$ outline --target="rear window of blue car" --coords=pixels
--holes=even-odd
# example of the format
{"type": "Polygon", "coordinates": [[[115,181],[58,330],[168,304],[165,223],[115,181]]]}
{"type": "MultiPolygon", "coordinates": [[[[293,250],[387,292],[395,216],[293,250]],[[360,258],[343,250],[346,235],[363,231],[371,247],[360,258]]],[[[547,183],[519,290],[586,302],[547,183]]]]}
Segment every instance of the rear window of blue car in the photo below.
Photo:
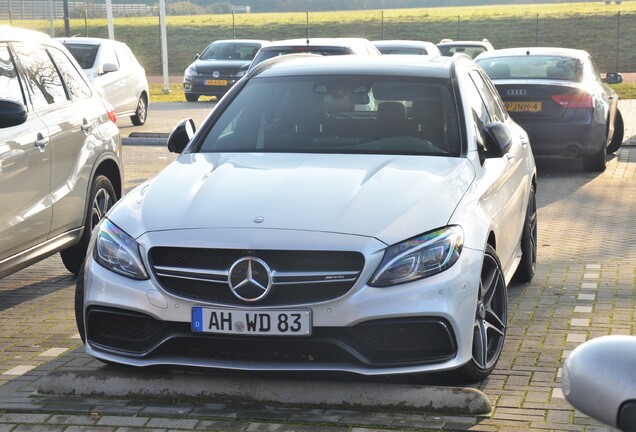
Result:
{"type": "Polygon", "coordinates": [[[480,59],[476,61],[485,71],[491,79],[543,79],[573,81],[580,82],[583,76],[584,66],[578,59],[558,56],[528,55],[519,56],[499,57],[480,59]]]}

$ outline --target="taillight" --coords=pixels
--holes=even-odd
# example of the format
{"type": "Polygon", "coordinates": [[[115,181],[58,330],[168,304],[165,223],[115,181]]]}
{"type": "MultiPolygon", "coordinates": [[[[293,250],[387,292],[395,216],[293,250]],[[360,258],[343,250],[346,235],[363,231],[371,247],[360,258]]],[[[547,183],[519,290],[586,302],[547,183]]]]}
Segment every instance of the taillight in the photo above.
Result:
{"type": "Polygon", "coordinates": [[[573,94],[556,94],[550,98],[560,105],[565,108],[593,108],[594,106],[593,100],[592,96],[586,93],[577,93],[573,94]]]}
{"type": "Polygon", "coordinates": [[[112,105],[106,101],[107,100],[102,99],[103,104],[106,109],[109,119],[115,124],[117,119],[115,111],[112,105]]]}

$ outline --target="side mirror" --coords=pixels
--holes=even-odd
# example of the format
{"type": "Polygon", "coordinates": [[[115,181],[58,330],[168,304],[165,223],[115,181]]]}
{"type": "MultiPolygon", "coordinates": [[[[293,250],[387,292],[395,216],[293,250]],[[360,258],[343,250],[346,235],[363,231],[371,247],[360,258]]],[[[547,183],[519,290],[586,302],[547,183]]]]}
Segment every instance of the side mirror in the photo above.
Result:
{"type": "Polygon", "coordinates": [[[601,422],[612,427],[627,431],[636,430],[636,376],[633,371],[636,363],[636,337],[615,335],[596,338],[586,342],[574,349],[564,363],[562,383],[562,389],[565,397],[570,404],[580,411],[601,422]]]}
{"type": "Polygon", "coordinates": [[[102,67],[102,71],[101,69],[102,74],[104,74],[118,71],[120,69],[119,68],[116,64],[112,63],[105,63],[102,67]]]}
{"type": "Polygon", "coordinates": [[[484,126],[485,141],[484,145],[488,156],[493,157],[501,157],[509,151],[512,145],[512,136],[509,129],[505,124],[497,122],[491,122],[484,126]]]}
{"type": "Polygon", "coordinates": [[[13,100],[0,98],[0,128],[6,128],[20,125],[26,122],[28,116],[26,106],[20,102],[15,101],[13,100]]]}
{"type": "Polygon", "coordinates": [[[621,74],[616,72],[612,73],[607,73],[606,75],[605,82],[608,84],[618,84],[623,82],[623,78],[621,74]]]}
{"type": "Polygon", "coordinates": [[[194,62],[195,61],[200,57],[200,55],[198,52],[193,58],[194,62]]]}
{"type": "Polygon", "coordinates": [[[196,131],[194,121],[190,118],[180,121],[170,134],[167,141],[168,150],[172,153],[182,153],[186,146],[190,141],[194,135],[195,129],[196,131]]]}

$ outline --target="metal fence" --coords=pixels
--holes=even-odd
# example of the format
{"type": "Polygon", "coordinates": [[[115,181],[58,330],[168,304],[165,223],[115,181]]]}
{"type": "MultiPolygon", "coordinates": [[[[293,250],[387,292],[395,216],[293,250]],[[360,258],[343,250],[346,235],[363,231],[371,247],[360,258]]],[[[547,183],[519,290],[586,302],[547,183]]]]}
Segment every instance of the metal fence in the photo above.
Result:
{"type": "MultiPolygon", "coordinates": [[[[544,46],[579,48],[589,52],[602,72],[636,72],[636,10],[632,8],[619,9],[613,5],[605,11],[593,14],[540,12],[530,11],[518,16],[494,18],[490,16],[463,16],[454,14],[449,7],[448,14],[429,16],[414,16],[402,10],[341,11],[333,14],[324,14],[312,12],[285,14],[213,14],[199,20],[192,18],[193,25],[167,25],[168,67],[173,74],[181,74],[192,61],[193,56],[215,39],[243,38],[272,40],[305,37],[337,37],[356,36],[371,39],[410,39],[437,42],[443,38],[476,40],[487,38],[496,48],[544,46]],[[347,15],[354,17],[348,21],[347,15]]],[[[162,64],[160,40],[160,24],[157,11],[152,11],[148,14],[157,17],[155,27],[149,19],[143,26],[125,19],[115,20],[115,37],[129,45],[150,75],[162,74],[162,64]]],[[[9,9],[5,6],[11,1],[14,24],[52,34],[64,35],[64,23],[62,18],[63,0],[0,0],[0,24],[8,22],[1,17],[9,9]],[[19,17],[28,20],[33,16],[33,3],[42,7],[41,19],[50,17],[51,11],[56,18],[43,22],[24,23],[19,17]]],[[[104,23],[82,19],[71,21],[71,34],[98,37],[109,37],[104,23]]],[[[141,14],[146,9],[129,4],[122,8],[113,4],[113,16],[141,14]]],[[[77,11],[90,6],[90,0],[79,1],[69,0],[69,11],[77,11]]],[[[107,16],[103,5],[94,5],[88,17],[102,19],[107,16]]]]}
{"type": "MultiPolygon", "coordinates": [[[[0,19],[9,20],[38,20],[63,19],[64,16],[62,0],[0,0],[0,19]]],[[[68,0],[69,15],[71,18],[96,17],[106,17],[106,4],[96,4],[89,2],[68,0]]],[[[134,16],[148,16],[157,14],[157,7],[139,3],[129,3],[125,4],[112,4],[112,8],[113,16],[117,17],[134,16]]]]}

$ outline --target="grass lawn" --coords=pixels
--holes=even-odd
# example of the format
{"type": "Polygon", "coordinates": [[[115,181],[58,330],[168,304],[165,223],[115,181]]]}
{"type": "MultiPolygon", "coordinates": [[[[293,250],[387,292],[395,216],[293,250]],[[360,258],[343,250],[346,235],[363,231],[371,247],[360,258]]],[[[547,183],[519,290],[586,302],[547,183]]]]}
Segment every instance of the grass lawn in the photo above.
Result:
{"type": "MultiPolygon", "coordinates": [[[[584,3],[562,3],[535,5],[509,5],[354,11],[324,12],[309,12],[309,27],[306,13],[264,13],[236,14],[233,19],[232,14],[188,16],[168,16],[166,20],[168,48],[168,66],[170,75],[181,75],[194,56],[215,39],[252,38],[272,40],[303,37],[309,32],[310,37],[343,36],[356,36],[371,39],[412,39],[438,42],[441,38],[470,39],[488,38],[496,48],[519,46],[558,46],[584,49],[590,52],[602,72],[615,71],[636,71],[636,54],[633,49],[633,42],[636,38],[636,1],[625,1],[620,6],[597,1],[584,3]]],[[[129,17],[114,19],[115,38],[128,44],[150,75],[162,75],[159,21],[158,17],[129,17]]],[[[85,23],[83,19],[71,19],[71,34],[84,36],[107,37],[107,19],[90,19],[85,23]]],[[[13,25],[49,32],[50,23],[46,21],[14,21],[13,25]]],[[[54,21],[55,35],[63,35],[63,19],[54,21]]]]}

